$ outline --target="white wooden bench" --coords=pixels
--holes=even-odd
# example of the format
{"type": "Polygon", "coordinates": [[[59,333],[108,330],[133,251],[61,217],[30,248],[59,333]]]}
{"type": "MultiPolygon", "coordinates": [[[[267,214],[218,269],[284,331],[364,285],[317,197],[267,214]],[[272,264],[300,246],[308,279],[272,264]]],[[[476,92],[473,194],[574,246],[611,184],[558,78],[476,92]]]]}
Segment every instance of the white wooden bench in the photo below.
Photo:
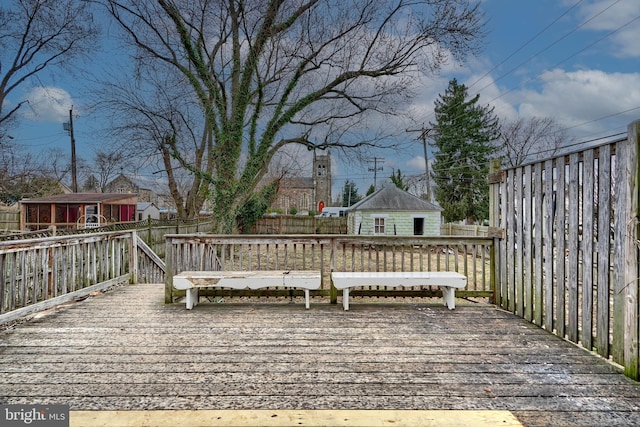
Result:
{"type": "Polygon", "coordinates": [[[439,286],[443,293],[444,304],[450,309],[455,309],[455,288],[464,288],[467,284],[467,278],[462,274],[454,272],[331,272],[332,280],[335,289],[343,289],[343,306],[344,310],[349,310],[349,296],[350,288],[361,286],[412,287],[413,286],[439,286]]]}
{"type": "Polygon", "coordinates": [[[186,308],[191,309],[198,304],[199,297],[198,292],[199,288],[227,288],[239,290],[244,289],[258,289],[270,287],[299,288],[304,289],[306,309],[310,308],[310,300],[309,291],[319,289],[321,285],[321,275],[319,271],[280,270],[282,271],[186,271],[173,276],[173,288],[186,291],[186,308]]]}

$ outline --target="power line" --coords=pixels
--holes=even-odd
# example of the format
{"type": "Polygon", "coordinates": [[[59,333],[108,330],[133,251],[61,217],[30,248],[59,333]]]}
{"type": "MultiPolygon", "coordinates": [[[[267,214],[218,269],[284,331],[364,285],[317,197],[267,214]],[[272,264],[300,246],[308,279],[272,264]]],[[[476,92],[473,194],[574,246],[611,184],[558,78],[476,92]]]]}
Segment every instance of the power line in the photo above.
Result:
{"type": "Polygon", "coordinates": [[[74,193],[78,193],[77,176],[77,172],[76,149],[74,132],[73,121],[73,106],[69,111],[69,122],[63,124],[63,128],[69,132],[71,144],[71,160],[72,182],[72,189],[74,193]]]}
{"type": "Polygon", "coordinates": [[[527,46],[561,19],[580,4],[584,0],[578,0],[575,4],[568,9],[544,28],[537,33],[512,53],[477,80],[472,84],[468,87],[470,88],[474,86],[481,81],[500,66],[510,59],[527,46]]]}
{"type": "Polygon", "coordinates": [[[425,128],[424,126],[420,129],[407,129],[406,132],[420,132],[420,136],[417,138],[422,140],[423,144],[424,151],[425,165],[425,180],[427,201],[432,202],[431,194],[430,177],[429,165],[428,161],[427,148],[427,139],[431,131],[435,131],[437,128],[425,128]]]}
{"type": "MultiPolygon", "coordinates": [[[[558,62],[548,68],[555,68],[568,60],[590,48],[596,44],[609,37],[640,18],[640,16],[636,16],[636,17],[619,27],[615,30],[596,40],[578,51],[558,62]]],[[[526,80],[516,87],[512,88],[498,96],[487,102],[490,103],[499,99],[508,94],[516,89],[524,86],[525,84],[530,82],[539,78],[543,73],[540,73],[535,76],[526,80]]],[[[488,87],[488,85],[480,89],[480,91],[488,87]]]]}
{"type": "MultiPolygon", "coordinates": [[[[495,83],[510,74],[523,65],[539,55],[564,39],[621,1],[617,0],[616,1],[586,20],[566,34],[518,65],[492,82],[495,83]]],[[[619,27],[574,53],[566,57],[549,68],[554,68],[590,48],[596,44],[616,33],[626,27],[640,18],[639,15],[619,27]]],[[[541,77],[543,73],[539,73],[516,86],[488,101],[488,105],[503,97],[517,89],[523,87],[524,85],[541,77]]],[[[487,84],[477,91],[480,92],[492,84],[487,84]]],[[[488,73],[472,84],[474,85],[484,78],[488,73]]],[[[432,112],[427,117],[428,119],[436,113],[432,112]]],[[[468,113],[466,113],[456,118],[462,118],[468,113]]],[[[578,4],[577,3],[573,6],[570,10],[578,4]]]]}
{"type": "Polygon", "coordinates": [[[500,76],[491,83],[485,86],[477,91],[480,92],[503,78],[512,73],[518,69],[522,66],[562,41],[575,32],[612,7],[616,4],[622,0],[616,0],[616,1],[601,11],[579,25],[561,37],[534,54],[501,76],[500,76]]]}
{"type": "Polygon", "coordinates": [[[378,163],[383,164],[384,162],[384,158],[374,157],[372,159],[368,160],[367,161],[374,164],[373,168],[369,167],[368,170],[369,172],[373,171],[374,173],[374,188],[378,189],[377,188],[377,171],[382,171],[383,167],[382,166],[378,167],[378,163]]]}

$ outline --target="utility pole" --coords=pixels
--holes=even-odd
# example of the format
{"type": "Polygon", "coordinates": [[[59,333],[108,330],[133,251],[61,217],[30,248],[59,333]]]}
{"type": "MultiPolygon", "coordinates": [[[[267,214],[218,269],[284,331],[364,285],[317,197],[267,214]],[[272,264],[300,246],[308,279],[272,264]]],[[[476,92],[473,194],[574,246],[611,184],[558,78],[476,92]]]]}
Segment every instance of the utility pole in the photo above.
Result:
{"type": "Polygon", "coordinates": [[[378,163],[384,163],[384,158],[381,158],[375,157],[372,159],[367,161],[369,162],[373,162],[374,166],[373,168],[371,167],[368,168],[368,171],[373,171],[374,173],[374,189],[377,189],[377,171],[381,171],[384,170],[382,166],[378,167],[378,163]]]}
{"type": "Polygon", "coordinates": [[[422,140],[423,144],[424,151],[425,165],[425,179],[426,189],[427,201],[432,202],[430,180],[430,175],[428,158],[427,153],[427,139],[431,131],[436,131],[436,128],[424,128],[424,126],[420,129],[407,129],[406,132],[420,132],[420,136],[416,139],[422,140]]]}
{"type": "Polygon", "coordinates": [[[77,183],[76,154],[74,133],[73,126],[73,112],[72,107],[69,111],[69,122],[63,124],[64,130],[68,131],[70,135],[71,143],[71,160],[72,182],[72,191],[77,194],[78,190],[78,186],[77,183]]]}

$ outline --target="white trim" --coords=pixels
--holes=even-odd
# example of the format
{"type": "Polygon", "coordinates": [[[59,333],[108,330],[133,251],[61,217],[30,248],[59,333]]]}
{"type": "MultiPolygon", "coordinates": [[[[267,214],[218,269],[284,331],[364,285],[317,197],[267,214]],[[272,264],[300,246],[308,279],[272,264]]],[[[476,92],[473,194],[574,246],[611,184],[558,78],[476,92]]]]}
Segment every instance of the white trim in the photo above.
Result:
{"type": "Polygon", "coordinates": [[[387,220],[390,216],[387,214],[373,214],[369,217],[372,219],[372,235],[377,236],[375,235],[380,236],[387,235],[387,226],[388,228],[387,220]],[[378,219],[383,219],[383,224],[382,226],[384,230],[384,232],[380,233],[381,232],[376,232],[376,220],[378,219]]]}

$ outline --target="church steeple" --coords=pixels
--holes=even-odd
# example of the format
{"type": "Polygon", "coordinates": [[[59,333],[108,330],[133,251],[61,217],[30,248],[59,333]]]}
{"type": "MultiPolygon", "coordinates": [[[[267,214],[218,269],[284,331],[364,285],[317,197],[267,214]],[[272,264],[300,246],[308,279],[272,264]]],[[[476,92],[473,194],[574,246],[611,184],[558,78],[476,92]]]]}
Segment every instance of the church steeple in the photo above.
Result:
{"type": "Polygon", "coordinates": [[[332,198],[331,197],[331,161],[330,154],[322,155],[317,155],[314,151],[313,173],[315,193],[315,210],[320,213],[323,207],[330,206],[332,198]]]}

